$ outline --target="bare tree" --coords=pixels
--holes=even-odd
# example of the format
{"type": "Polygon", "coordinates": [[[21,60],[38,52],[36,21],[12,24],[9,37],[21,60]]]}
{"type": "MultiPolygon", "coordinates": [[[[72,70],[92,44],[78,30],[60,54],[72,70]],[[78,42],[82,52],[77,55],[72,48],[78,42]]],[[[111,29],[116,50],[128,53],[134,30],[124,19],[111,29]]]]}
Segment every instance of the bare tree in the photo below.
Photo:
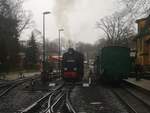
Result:
{"type": "Polygon", "coordinates": [[[121,6],[124,5],[125,6],[122,11],[122,13],[123,11],[125,15],[133,19],[136,19],[142,16],[148,16],[150,13],[150,1],[148,0],[117,0],[119,1],[119,5],[121,6]],[[121,4],[123,5],[120,5],[121,4]]]}
{"type": "Polygon", "coordinates": [[[130,24],[127,24],[131,26],[130,27],[134,28],[135,31],[137,28],[135,25],[136,25],[135,22],[137,19],[143,18],[148,16],[149,14],[150,16],[150,1],[148,0],[118,0],[118,7],[120,7],[117,13],[127,22],[130,24]]]}
{"type": "Polygon", "coordinates": [[[105,37],[107,40],[108,45],[126,45],[128,41],[127,41],[129,37],[131,37],[133,35],[134,31],[133,27],[130,25],[129,21],[125,21],[127,20],[121,15],[113,14],[115,15],[104,17],[106,18],[103,18],[99,21],[97,23],[97,28],[101,29],[104,32],[105,36],[105,37]]]}
{"type": "Polygon", "coordinates": [[[15,20],[17,26],[15,27],[17,27],[18,35],[20,35],[23,30],[31,25],[32,21],[31,20],[32,15],[30,11],[27,11],[23,10],[22,5],[24,1],[22,0],[0,0],[0,15],[1,15],[6,18],[9,18],[15,20]]]}

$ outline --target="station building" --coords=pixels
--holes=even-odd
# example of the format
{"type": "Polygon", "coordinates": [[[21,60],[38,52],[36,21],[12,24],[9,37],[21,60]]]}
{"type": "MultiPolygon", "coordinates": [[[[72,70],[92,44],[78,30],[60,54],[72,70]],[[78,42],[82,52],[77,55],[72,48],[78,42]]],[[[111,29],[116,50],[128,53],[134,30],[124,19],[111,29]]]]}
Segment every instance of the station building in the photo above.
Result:
{"type": "Polygon", "coordinates": [[[137,47],[136,52],[137,52],[136,55],[136,63],[140,64],[145,67],[146,71],[147,69],[150,70],[150,16],[148,16],[148,17],[136,20],[136,22],[138,26],[138,33],[135,39],[136,45],[136,49],[137,47]]]}

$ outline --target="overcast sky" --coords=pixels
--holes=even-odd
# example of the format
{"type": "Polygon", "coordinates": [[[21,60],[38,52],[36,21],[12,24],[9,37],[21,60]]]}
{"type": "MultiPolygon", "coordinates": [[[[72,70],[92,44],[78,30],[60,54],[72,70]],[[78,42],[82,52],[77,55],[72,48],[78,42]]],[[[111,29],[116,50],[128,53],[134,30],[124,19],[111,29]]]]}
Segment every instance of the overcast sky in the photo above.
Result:
{"type": "MultiPolygon", "coordinates": [[[[65,38],[77,41],[81,41],[90,43],[94,43],[99,37],[99,36],[103,34],[97,29],[96,28],[96,22],[105,16],[110,15],[115,11],[116,7],[114,1],[116,0],[26,0],[23,6],[25,10],[27,10],[31,11],[33,15],[32,20],[35,21],[34,27],[42,32],[42,13],[45,11],[49,11],[52,13],[48,15],[47,14],[45,19],[46,23],[46,37],[50,40],[52,40],[58,38],[58,30],[59,28],[63,28],[64,30],[65,31],[61,32],[61,36],[65,38]]],[[[23,39],[27,39],[30,33],[29,31],[24,33],[26,35],[22,35],[23,39]]]]}

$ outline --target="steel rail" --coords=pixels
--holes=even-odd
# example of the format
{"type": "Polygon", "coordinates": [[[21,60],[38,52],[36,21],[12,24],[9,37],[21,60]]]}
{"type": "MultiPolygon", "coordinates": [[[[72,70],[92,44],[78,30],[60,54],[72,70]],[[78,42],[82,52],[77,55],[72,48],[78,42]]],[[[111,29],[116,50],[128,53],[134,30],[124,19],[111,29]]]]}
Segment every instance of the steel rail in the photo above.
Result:
{"type": "Polygon", "coordinates": [[[136,95],[128,89],[124,87],[123,86],[124,90],[125,90],[137,99],[141,102],[149,109],[150,109],[150,105],[148,104],[141,98],[136,95]]]}
{"type": "Polygon", "coordinates": [[[31,113],[37,109],[49,96],[49,94],[50,96],[52,92],[45,94],[42,98],[35,102],[31,105],[22,111],[21,113],[31,113]]]}
{"type": "Polygon", "coordinates": [[[8,94],[8,92],[19,84],[20,84],[22,83],[18,83],[14,84],[8,87],[7,85],[8,88],[3,91],[2,92],[1,94],[0,92],[0,97],[4,96],[7,92],[8,94]]]}
{"type": "Polygon", "coordinates": [[[59,96],[57,100],[51,105],[50,110],[51,112],[49,113],[53,112],[51,113],[54,113],[54,108],[63,97],[65,94],[65,92],[62,92],[59,96]]]}
{"type": "Polygon", "coordinates": [[[134,108],[126,102],[125,103],[124,99],[114,90],[111,91],[119,98],[119,101],[120,99],[122,103],[125,104],[125,105],[129,111],[131,113],[139,113],[137,112],[136,112],[134,108]]]}
{"type": "Polygon", "coordinates": [[[0,89],[3,88],[10,86],[12,83],[5,83],[0,85],[0,89]]]}
{"type": "Polygon", "coordinates": [[[49,97],[48,101],[48,105],[47,109],[42,112],[43,113],[52,113],[53,112],[52,108],[51,110],[52,102],[55,98],[57,96],[61,93],[62,93],[60,89],[56,90],[54,90],[56,91],[52,93],[49,97]]]}
{"type": "Polygon", "coordinates": [[[46,112],[51,113],[52,112],[50,108],[51,108],[51,103],[53,98],[51,97],[53,97],[58,93],[59,93],[60,90],[58,89],[54,91],[50,94],[52,95],[49,95],[48,103],[48,107],[41,113],[48,113],[46,112]],[[57,90],[58,90],[58,91],[57,92],[57,90]]]}
{"type": "MultiPolygon", "coordinates": [[[[51,97],[51,95],[55,93],[57,90],[61,89],[64,85],[64,83],[58,86],[54,89],[53,89],[48,93],[46,94],[41,98],[25,109],[20,113],[32,113],[38,109],[40,105],[41,106],[43,103],[44,102],[51,97]]],[[[44,113],[44,112],[43,111],[43,113],[44,113]]]]}
{"type": "Polygon", "coordinates": [[[142,113],[140,112],[145,113],[149,113],[150,111],[150,110],[149,106],[145,105],[145,103],[144,103],[138,98],[130,92],[128,91],[123,87],[116,89],[114,89],[112,90],[115,95],[123,102],[131,113],[142,113]]]}
{"type": "Polygon", "coordinates": [[[66,94],[66,106],[70,113],[77,113],[73,107],[70,101],[69,96],[70,89],[69,89],[66,94]]]}
{"type": "MultiPolygon", "coordinates": [[[[32,78],[34,77],[31,77],[27,78],[16,80],[11,83],[8,83],[7,86],[4,87],[9,87],[3,91],[2,92],[1,94],[0,92],[0,97],[1,97],[5,95],[12,89],[18,85],[23,83],[30,79],[34,79],[32,78]]],[[[34,78],[35,80],[36,78],[37,77],[34,78]]]]}
{"type": "Polygon", "coordinates": [[[66,107],[68,112],[72,113],[76,113],[75,109],[72,107],[69,97],[69,94],[73,86],[72,85],[68,87],[64,87],[67,89],[65,89],[61,92],[57,92],[57,95],[55,91],[55,94],[50,95],[48,103],[48,105],[47,109],[43,112],[41,113],[55,113],[54,108],[57,106],[55,105],[62,104],[63,103],[64,104],[62,105],[66,107]],[[64,95],[65,97],[62,103],[59,103],[62,99],[63,99],[64,95]],[[52,105],[52,101],[55,101],[53,104],[52,105]],[[53,100],[52,99],[53,97],[53,100]]]}

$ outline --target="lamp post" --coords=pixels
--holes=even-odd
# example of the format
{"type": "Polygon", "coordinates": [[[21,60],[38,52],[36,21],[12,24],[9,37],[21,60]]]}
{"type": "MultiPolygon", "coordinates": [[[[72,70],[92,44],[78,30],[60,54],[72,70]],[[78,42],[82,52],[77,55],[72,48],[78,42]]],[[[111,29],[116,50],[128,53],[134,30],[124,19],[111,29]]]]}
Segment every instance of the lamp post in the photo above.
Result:
{"type": "Polygon", "coordinates": [[[58,54],[59,58],[58,69],[59,67],[59,76],[61,76],[61,68],[60,70],[61,66],[60,60],[61,52],[61,36],[60,35],[61,31],[64,31],[64,29],[60,29],[58,30],[59,36],[59,50],[58,54]]]}
{"type": "Polygon", "coordinates": [[[44,11],[46,12],[43,12],[43,62],[42,63],[43,67],[42,65],[43,69],[43,75],[45,71],[45,15],[52,13],[48,11],[44,11]]]}

